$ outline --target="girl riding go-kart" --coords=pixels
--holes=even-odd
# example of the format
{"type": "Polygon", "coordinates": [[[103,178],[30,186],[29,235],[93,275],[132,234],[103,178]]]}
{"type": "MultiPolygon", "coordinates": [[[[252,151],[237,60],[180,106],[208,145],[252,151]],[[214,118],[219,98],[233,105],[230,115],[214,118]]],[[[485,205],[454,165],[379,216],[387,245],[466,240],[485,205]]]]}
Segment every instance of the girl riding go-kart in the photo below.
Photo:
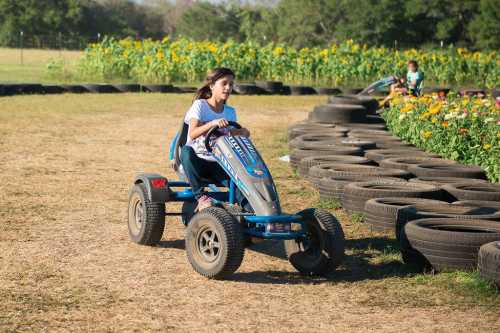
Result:
{"type": "Polygon", "coordinates": [[[170,158],[180,180],[168,180],[157,173],[141,173],[136,176],[129,194],[128,225],[130,239],[139,244],[154,245],[159,243],[164,233],[166,216],[179,216],[186,227],[185,244],[188,259],[194,270],[205,277],[217,279],[225,278],[237,270],[243,259],[247,239],[253,238],[283,240],[289,261],[300,272],[306,275],[331,273],[342,261],[344,254],[344,235],[341,225],[333,215],[320,209],[308,208],[293,214],[287,214],[282,211],[278,193],[268,168],[251,140],[249,131],[238,124],[235,110],[226,104],[231,93],[235,75],[228,68],[217,68],[209,74],[203,86],[198,90],[194,101],[183,119],[182,126],[170,145],[170,158]],[[181,212],[171,212],[165,208],[169,202],[183,202],[181,212]]]}

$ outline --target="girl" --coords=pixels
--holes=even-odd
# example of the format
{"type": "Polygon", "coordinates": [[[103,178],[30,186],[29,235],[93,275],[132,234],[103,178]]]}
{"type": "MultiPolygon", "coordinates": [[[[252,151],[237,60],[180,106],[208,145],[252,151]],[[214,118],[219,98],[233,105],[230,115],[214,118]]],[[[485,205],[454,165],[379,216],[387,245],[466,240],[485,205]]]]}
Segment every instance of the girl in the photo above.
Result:
{"type": "Polygon", "coordinates": [[[227,174],[206,149],[205,144],[205,135],[212,127],[217,126],[226,134],[235,135],[250,136],[249,131],[244,128],[227,130],[228,122],[237,120],[235,108],[225,105],[233,89],[235,74],[229,68],[217,68],[208,74],[202,87],[197,90],[193,104],[187,112],[184,121],[189,127],[187,140],[186,144],[182,147],[180,159],[185,173],[192,188],[193,193],[198,202],[197,211],[207,208],[213,205],[212,199],[204,193],[204,184],[211,183],[219,183],[230,179],[227,174]]]}

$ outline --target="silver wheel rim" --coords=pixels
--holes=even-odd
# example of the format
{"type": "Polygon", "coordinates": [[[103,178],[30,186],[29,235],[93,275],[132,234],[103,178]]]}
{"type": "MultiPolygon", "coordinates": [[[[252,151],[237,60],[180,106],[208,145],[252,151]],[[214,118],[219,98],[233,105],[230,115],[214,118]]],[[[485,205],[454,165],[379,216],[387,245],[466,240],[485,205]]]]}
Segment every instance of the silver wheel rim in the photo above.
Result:
{"type": "Polygon", "coordinates": [[[133,210],[134,214],[134,225],[137,231],[140,231],[143,224],[144,218],[144,207],[141,200],[138,197],[134,202],[133,210]]]}
{"type": "Polygon", "coordinates": [[[213,229],[209,227],[205,227],[199,231],[197,238],[197,248],[199,253],[204,260],[208,262],[214,262],[218,257],[220,253],[221,248],[220,237],[218,233],[213,229]]]}

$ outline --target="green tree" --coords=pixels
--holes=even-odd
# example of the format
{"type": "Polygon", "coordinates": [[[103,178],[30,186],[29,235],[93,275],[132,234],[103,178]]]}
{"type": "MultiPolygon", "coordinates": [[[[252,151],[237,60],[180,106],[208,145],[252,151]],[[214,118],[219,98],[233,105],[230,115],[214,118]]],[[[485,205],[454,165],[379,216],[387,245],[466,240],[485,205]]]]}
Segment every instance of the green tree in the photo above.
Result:
{"type": "Polygon", "coordinates": [[[340,4],[345,14],[344,18],[337,24],[337,28],[335,32],[336,37],[341,40],[350,39],[371,45],[385,45],[389,46],[393,45],[395,40],[401,41],[405,39],[407,27],[404,14],[404,0],[357,0],[353,1],[345,0],[340,4]]]}
{"type": "Polygon", "coordinates": [[[338,22],[342,15],[342,10],[339,5],[341,1],[335,0],[281,0],[276,9],[278,20],[274,23],[277,27],[278,36],[280,41],[287,43],[296,47],[315,46],[323,46],[331,42],[334,38],[334,32],[338,22]]]}
{"type": "Polygon", "coordinates": [[[478,12],[479,0],[429,0],[425,1],[415,0],[408,0],[406,3],[406,12],[407,26],[411,28],[407,31],[409,39],[415,44],[430,43],[436,44],[442,41],[447,43],[462,44],[470,44],[467,28],[474,16],[478,12]]]}
{"type": "Polygon", "coordinates": [[[478,48],[493,49],[500,49],[500,0],[480,0],[479,13],[477,14],[471,22],[469,26],[469,31],[474,41],[474,45],[478,48]]]}
{"type": "Polygon", "coordinates": [[[20,31],[22,31],[27,34],[53,34],[58,32],[65,33],[78,33],[79,29],[79,25],[82,20],[83,8],[81,2],[77,0],[49,0],[45,1],[29,0],[0,0],[0,43],[10,45],[14,44],[18,40],[20,31]]]}
{"type": "Polygon", "coordinates": [[[223,41],[232,38],[238,39],[239,29],[239,17],[237,10],[231,8],[227,8],[221,5],[216,5],[206,2],[197,2],[187,9],[182,15],[177,25],[176,30],[178,35],[188,37],[197,40],[212,40],[223,41]]]}
{"type": "Polygon", "coordinates": [[[249,7],[241,10],[239,15],[240,17],[240,34],[243,39],[255,41],[263,44],[271,42],[277,42],[279,39],[277,31],[277,27],[278,15],[276,11],[267,7],[259,7],[253,8],[249,7]]]}

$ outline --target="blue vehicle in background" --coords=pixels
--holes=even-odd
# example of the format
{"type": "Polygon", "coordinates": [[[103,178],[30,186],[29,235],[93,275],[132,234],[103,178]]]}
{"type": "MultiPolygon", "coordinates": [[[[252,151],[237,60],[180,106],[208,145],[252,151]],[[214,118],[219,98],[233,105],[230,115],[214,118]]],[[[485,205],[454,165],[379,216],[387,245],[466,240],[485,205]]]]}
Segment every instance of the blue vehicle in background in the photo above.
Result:
{"type": "MultiPolygon", "coordinates": [[[[205,145],[229,176],[229,182],[222,184],[205,184],[209,190],[208,194],[217,201],[216,206],[196,212],[196,202],[189,184],[185,179],[180,161],[180,150],[186,141],[188,128],[184,123],[170,146],[170,158],[180,180],[171,181],[158,174],[150,173],[141,173],[136,176],[129,194],[128,219],[129,234],[133,242],[146,245],[154,245],[160,242],[164,231],[166,216],[179,216],[186,227],[185,244],[188,259],[194,270],[207,278],[224,279],[236,271],[243,260],[245,248],[252,238],[283,240],[289,261],[300,273],[308,275],[324,275],[334,270],[342,261],[344,254],[344,235],[341,225],[333,215],[321,209],[309,208],[293,214],[287,214],[282,211],[276,188],[268,168],[250,139],[246,137],[222,135],[215,126],[207,132],[205,145]],[[183,202],[181,212],[171,212],[165,208],[167,203],[183,202]],[[241,205],[237,203],[237,189],[246,200],[247,204],[241,205]]],[[[230,126],[241,128],[239,124],[230,121],[230,126]]]]}

